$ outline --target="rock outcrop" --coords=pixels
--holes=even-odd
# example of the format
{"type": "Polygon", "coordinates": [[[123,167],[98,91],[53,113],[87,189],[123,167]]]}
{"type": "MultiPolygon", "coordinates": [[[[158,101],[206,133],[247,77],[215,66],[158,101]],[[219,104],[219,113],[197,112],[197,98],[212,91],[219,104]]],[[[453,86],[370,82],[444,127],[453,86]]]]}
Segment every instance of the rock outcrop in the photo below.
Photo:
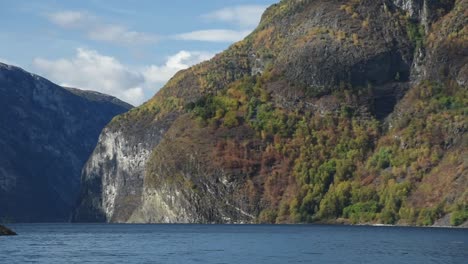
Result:
{"type": "Polygon", "coordinates": [[[61,87],[43,78],[16,67],[0,63],[0,104],[2,108],[0,116],[0,219],[10,222],[15,221],[25,222],[66,221],[70,218],[71,210],[75,205],[79,191],[81,170],[95,146],[102,129],[113,117],[129,110],[131,106],[113,97],[95,92],[61,87]]]}
{"type": "Polygon", "coordinates": [[[18,235],[15,232],[9,229],[8,228],[1,225],[0,226],[0,236],[7,236],[18,235]]]}
{"type": "Polygon", "coordinates": [[[429,225],[450,211],[467,211],[467,168],[461,156],[466,154],[466,95],[467,35],[466,19],[467,1],[403,0],[360,0],[338,1],[285,0],[267,9],[257,29],[244,40],[235,44],[211,60],[178,73],[147,103],[115,119],[104,129],[97,146],[83,171],[81,200],[74,217],[74,221],[219,223],[260,222],[282,223],[319,221],[328,219],[345,218],[352,222],[373,222],[429,225]],[[441,187],[435,196],[429,196],[436,187],[441,187]]]}

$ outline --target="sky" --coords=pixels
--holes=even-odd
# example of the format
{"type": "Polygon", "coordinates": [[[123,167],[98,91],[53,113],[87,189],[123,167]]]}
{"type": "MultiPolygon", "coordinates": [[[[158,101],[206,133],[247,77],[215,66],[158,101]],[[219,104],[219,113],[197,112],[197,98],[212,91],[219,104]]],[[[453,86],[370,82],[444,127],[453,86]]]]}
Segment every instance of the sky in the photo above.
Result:
{"type": "Polygon", "coordinates": [[[169,1],[155,0],[75,0],[71,1],[53,0],[32,1],[28,0],[0,0],[0,62],[15,65],[44,77],[60,85],[101,92],[115,96],[136,106],[151,98],[176,72],[208,59],[245,37],[257,26],[264,9],[280,0],[173,0],[169,1]]]}

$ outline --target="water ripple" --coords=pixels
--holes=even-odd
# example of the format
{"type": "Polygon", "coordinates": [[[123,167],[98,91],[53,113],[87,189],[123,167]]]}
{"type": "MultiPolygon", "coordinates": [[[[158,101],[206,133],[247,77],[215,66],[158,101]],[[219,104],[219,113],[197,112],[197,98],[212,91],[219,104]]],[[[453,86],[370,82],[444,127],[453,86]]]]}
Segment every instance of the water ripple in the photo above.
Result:
{"type": "Polygon", "coordinates": [[[81,224],[77,225],[67,224],[20,224],[11,227],[21,234],[16,237],[0,239],[0,249],[1,263],[37,263],[41,264],[76,263],[123,263],[127,264],[142,263],[202,263],[206,264],[263,263],[273,264],[280,263],[375,263],[375,259],[380,263],[465,263],[468,256],[468,229],[427,229],[415,228],[311,226],[307,225],[293,226],[255,226],[251,225],[231,226],[216,225],[212,226],[196,225],[117,225],[81,224]]]}

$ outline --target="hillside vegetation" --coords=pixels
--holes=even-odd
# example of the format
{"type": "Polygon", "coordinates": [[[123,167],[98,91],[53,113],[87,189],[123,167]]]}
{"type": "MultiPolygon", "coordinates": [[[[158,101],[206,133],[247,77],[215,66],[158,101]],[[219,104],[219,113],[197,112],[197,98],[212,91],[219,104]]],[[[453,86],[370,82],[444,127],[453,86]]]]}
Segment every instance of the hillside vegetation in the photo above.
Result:
{"type": "MultiPolygon", "coordinates": [[[[467,126],[468,122],[468,62],[467,0],[420,1],[427,7],[405,10],[402,1],[349,0],[343,1],[285,0],[267,9],[257,30],[213,59],[176,74],[163,89],[144,105],[114,119],[108,128],[110,133],[118,133],[125,142],[132,142],[142,135],[158,132],[158,137],[147,147],[150,153],[141,168],[144,173],[136,175],[115,163],[100,160],[115,171],[123,170],[122,176],[106,176],[100,187],[86,185],[86,179],[97,175],[95,165],[90,164],[84,175],[84,185],[101,191],[108,183],[117,186],[116,194],[102,198],[84,196],[79,211],[103,215],[107,221],[126,222],[222,222],[291,223],[327,222],[431,225],[445,216],[449,217],[451,226],[463,224],[468,218],[467,126]],[[130,187],[142,190],[138,197],[128,203],[118,195],[129,191],[118,180],[136,177],[143,178],[139,186],[130,187]]],[[[96,149],[93,156],[97,159],[104,154],[96,149]]]]}

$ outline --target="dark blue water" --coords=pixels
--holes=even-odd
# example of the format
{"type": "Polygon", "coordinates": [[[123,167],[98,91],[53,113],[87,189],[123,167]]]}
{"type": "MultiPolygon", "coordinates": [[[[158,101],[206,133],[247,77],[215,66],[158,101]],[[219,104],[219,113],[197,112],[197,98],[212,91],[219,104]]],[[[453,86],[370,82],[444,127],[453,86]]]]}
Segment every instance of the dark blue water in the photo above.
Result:
{"type": "Polygon", "coordinates": [[[389,227],[312,226],[308,225],[282,226],[226,225],[112,225],[90,224],[21,224],[9,226],[21,235],[14,237],[0,237],[0,263],[179,263],[352,263],[468,263],[468,229],[436,229],[389,227]]]}

